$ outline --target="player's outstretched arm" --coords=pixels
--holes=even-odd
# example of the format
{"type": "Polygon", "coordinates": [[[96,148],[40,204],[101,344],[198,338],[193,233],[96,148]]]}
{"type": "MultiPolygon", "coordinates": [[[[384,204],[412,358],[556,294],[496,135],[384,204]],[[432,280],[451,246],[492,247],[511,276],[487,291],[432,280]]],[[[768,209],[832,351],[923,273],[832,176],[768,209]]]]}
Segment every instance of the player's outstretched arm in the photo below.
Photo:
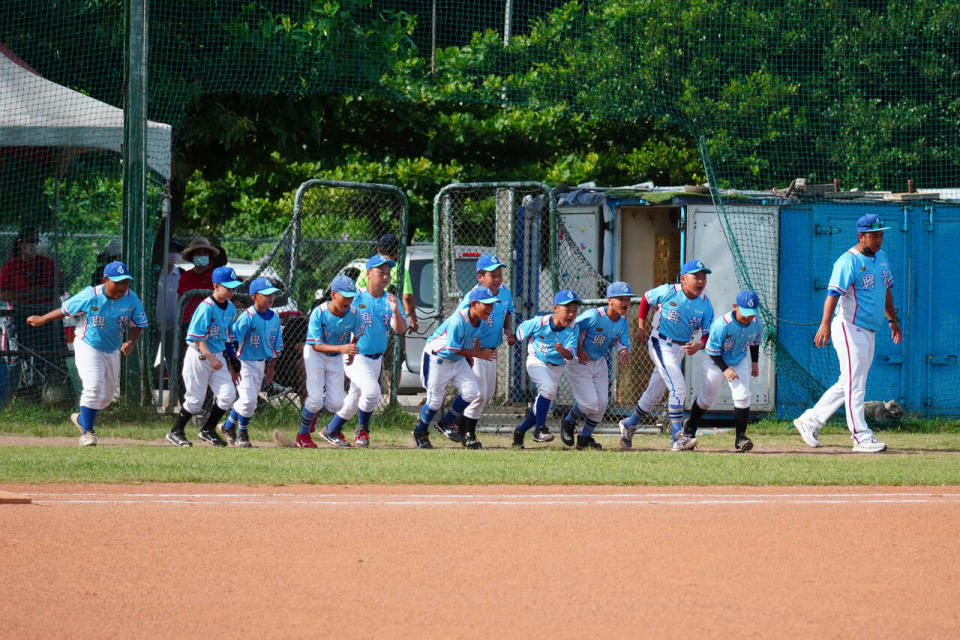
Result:
{"type": "Polygon", "coordinates": [[[65,317],[63,312],[59,307],[41,316],[34,315],[27,318],[27,323],[33,327],[39,327],[51,321],[65,317]]]}

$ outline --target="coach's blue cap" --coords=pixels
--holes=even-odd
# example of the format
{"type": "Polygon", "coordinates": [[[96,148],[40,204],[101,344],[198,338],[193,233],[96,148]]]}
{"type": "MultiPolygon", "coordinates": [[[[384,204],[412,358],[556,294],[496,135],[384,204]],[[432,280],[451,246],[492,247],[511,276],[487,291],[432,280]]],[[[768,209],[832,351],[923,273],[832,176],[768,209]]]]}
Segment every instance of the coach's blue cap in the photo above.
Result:
{"type": "Polygon", "coordinates": [[[477,259],[476,266],[476,272],[485,271],[493,271],[500,267],[506,267],[494,254],[486,254],[477,259]]]}
{"type": "Polygon", "coordinates": [[[378,254],[368,259],[366,266],[366,271],[385,264],[390,266],[392,268],[396,266],[396,262],[382,255],[378,254]]]}
{"type": "Polygon", "coordinates": [[[758,297],[756,293],[750,290],[743,290],[737,295],[736,302],[740,314],[744,316],[756,316],[759,304],[758,297]]]}
{"type": "Polygon", "coordinates": [[[491,304],[497,302],[498,300],[497,296],[493,295],[489,288],[485,287],[479,287],[479,286],[470,291],[469,298],[469,302],[478,302],[486,304],[491,304]]]}
{"type": "Polygon", "coordinates": [[[272,285],[272,283],[266,278],[261,277],[252,281],[249,287],[249,292],[251,296],[258,293],[264,295],[270,295],[279,292],[280,290],[272,285]]]}
{"type": "Polygon", "coordinates": [[[866,233],[878,231],[882,231],[890,229],[892,227],[885,226],[882,218],[875,214],[865,214],[858,219],[857,226],[857,233],[866,233]]]}
{"type": "Polygon", "coordinates": [[[699,260],[690,260],[683,265],[681,269],[680,276],[693,273],[703,272],[709,274],[713,272],[708,268],[699,260]]]}
{"type": "Polygon", "coordinates": [[[242,283],[238,278],[233,268],[223,266],[215,269],[212,274],[212,280],[213,284],[218,284],[231,289],[235,288],[241,285],[242,283]]]}
{"type": "Polygon", "coordinates": [[[114,282],[119,282],[123,280],[133,280],[126,265],[120,261],[115,261],[106,265],[103,272],[103,277],[108,278],[114,282]]]}
{"type": "Polygon", "coordinates": [[[331,290],[349,298],[355,297],[358,293],[355,283],[352,279],[345,275],[336,275],[331,284],[331,290]]]}
{"type": "Polygon", "coordinates": [[[574,302],[579,303],[580,299],[574,291],[568,289],[564,289],[557,292],[554,297],[553,304],[556,305],[566,305],[574,302]]]}
{"type": "Polygon", "coordinates": [[[633,292],[632,287],[626,282],[619,281],[612,283],[606,288],[606,297],[632,296],[633,292]]]}

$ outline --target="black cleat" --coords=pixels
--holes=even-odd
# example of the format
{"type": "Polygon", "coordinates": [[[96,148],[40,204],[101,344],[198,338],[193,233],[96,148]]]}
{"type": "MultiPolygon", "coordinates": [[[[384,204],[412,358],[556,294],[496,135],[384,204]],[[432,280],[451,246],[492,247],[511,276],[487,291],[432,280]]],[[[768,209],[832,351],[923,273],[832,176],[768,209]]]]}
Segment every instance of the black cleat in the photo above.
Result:
{"type": "Polygon", "coordinates": [[[420,449],[433,449],[434,447],[430,441],[428,433],[424,433],[420,434],[413,432],[413,437],[416,447],[420,449]]]}
{"type": "Polygon", "coordinates": [[[589,449],[599,450],[603,447],[590,435],[586,436],[577,436],[576,449],[580,450],[589,449]]]}
{"type": "Polygon", "coordinates": [[[533,436],[533,440],[537,442],[544,443],[552,442],[554,439],[554,435],[550,433],[548,427],[544,426],[535,428],[533,436]]]}
{"type": "Polygon", "coordinates": [[[448,425],[438,421],[433,427],[446,438],[453,442],[459,443],[461,440],[458,430],[448,425]]]}
{"type": "Polygon", "coordinates": [[[229,445],[237,446],[237,429],[225,429],[223,423],[217,427],[218,433],[227,441],[229,445]]]}
{"type": "Polygon", "coordinates": [[[524,449],[524,442],[525,432],[515,429],[513,433],[513,440],[512,447],[519,449],[524,449]]]}
{"type": "Polygon", "coordinates": [[[243,430],[239,430],[237,434],[235,442],[235,446],[242,448],[252,448],[247,431],[243,430]]]}
{"type": "Polygon", "coordinates": [[[565,446],[571,447],[574,446],[575,424],[567,420],[566,417],[562,417],[560,424],[560,432],[561,440],[565,446]]]}
{"type": "Polygon", "coordinates": [[[737,439],[735,445],[736,452],[741,453],[745,453],[751,451],[753,448],[753,444],[751,440],[745,436],[741,436],[743,437],[737,439]]]}
{"type": "Polygon", "coordinates": [[[475,433],[467,432],[462,442],[461,443],[464,448],[471,449],[481,449],[482,445],[476,438],[475,433]]]}
{"type": "Polygon", "coordinates": [[[203,428],[199,432],[197,437],[217,447],[225,447],[227,446],[226,442],[219,437],[213,429],[209,429],[203,428]]]}
{"type": "Polygon", "coordinates": [[[182,447],[191,447],[192,443],[186,438],[184,432],[176,432],[171,430],[171,431],[167,433],[165,437],[168,441],[177,446],[182,447]]]}

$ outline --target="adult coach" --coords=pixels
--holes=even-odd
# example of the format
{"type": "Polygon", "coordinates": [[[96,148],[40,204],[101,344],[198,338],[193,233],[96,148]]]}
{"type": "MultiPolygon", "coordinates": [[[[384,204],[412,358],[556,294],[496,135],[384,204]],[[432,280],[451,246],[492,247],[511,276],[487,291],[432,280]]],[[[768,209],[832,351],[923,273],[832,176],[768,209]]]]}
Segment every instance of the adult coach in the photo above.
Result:
{"type": "Polygon", "coordinates": [[[846,404],[846,419],[853,443],[853,452],[874,453],[886,450],[886,445],[877,440],[865,421],[864,402],[866,379],[874,357],[875,333],[888,324],[893,342],[901,343],[902,333],[892,296],[893,278],[886,253],[881,249],[885,230],[889,229],[876,214],[866,214],[857,221],[857,244],[839,257],[834,264],[823,309],[822,320],[814,339],[815,345],[822,348],[831,338],[839,360],[840,376],[836,383],[827,389],[816,404],[792,422],[805,442],[810,447],[819,447],[819,430],[842,404],[846,404]]]}

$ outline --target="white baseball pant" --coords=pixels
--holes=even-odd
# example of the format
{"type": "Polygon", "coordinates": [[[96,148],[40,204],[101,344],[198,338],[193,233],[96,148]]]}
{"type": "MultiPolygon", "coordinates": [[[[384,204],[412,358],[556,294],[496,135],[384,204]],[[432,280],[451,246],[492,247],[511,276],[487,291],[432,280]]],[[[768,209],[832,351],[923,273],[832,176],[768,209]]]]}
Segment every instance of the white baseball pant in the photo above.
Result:
{"type": "Polygon", "coordinates": [[[484,409],[493,397],[496,389],[497,367],[497,361],[495,357],[493,360],[485,360],[475,357],[472,368],[473,373],[477,380],[479,388],[479,395],[463,413],[468,417],[475,417],[479,418],[482,414],[484,409]]]}
{"type": "Polygon", "coordinates": [[[704,357],[703,362],[703,376],[701,390],[696,400],[697,404],[705,410],[710,408],[716,400],[723,382],[728,382],[735,408],[749,408],[751,404],[750,377],[752,360],[746,356],[738,363],[732,367],[739,378],[732,381],[727,380],[723,373],[710,357],[704,357]]]}
{"type": "MultiPolygon", "coordinates": [[[[354,358],[353,363],[344,366],[344,373],[350,380],[350,386],[343,403],[342,407],[336,414],[347,421],[356,414],[358,409],[367,412],[373,412],[379,403],[381,393],[379,378],[383,358],[372,359],[358,353],[354,358]]],[[[345,364],[347,356],[343,356],[345,364]]]]}
{"type": "Polygon", "coordinates": [[[463,416],[469,418],[480,418],[480,413],[474,409],[474,401],[481,395],[478,380],[465,359],[454,361],[443,359],[424,351],[422,358],[420,377],[421,383],[426,390],[426,403],[429,408],[435,411],[441,409],[447,384],[454,383],[464,401],[471,403],[464,409],[463,416]]]}
{"type": "Polygon", "coordinates": [[[189,413],[195,414],[201,411],[208,386],[214,394],[218,406],[225,411],[230,409],[237,397],[237,393],[234,387],[228,367],[222,353],[211,355],[224,365],[218,370],[214,371],[207,360],[200,360],[201,354],[197,348],[189,346],[186,350],[182,372],[185,392],[182,408],[189,413]]]}
{"type": "Polygon", "coordinates": [[[329,355],[315,351],[310,345],[305,345],[303,350],[307,395],[304,406],[309,412],[314,413],[324,408],[331,413],[335,413],[343,407],[344,401],[344,360],[340,354],[329,355]]]}
{"type": "Polygon", "coordinates": [[[865,388],[868,374],[874,357],[875,341],[875,332],[857,326],[842,319],[837,314],[831,322],[831,338],[840,364],[840,376],[836,383],[825,391],[817,403],[813,407],[802,414],[800,418],[817,429],[823,426],[842,404],[846,404],[846,421],[854,443],[869,441],[874,432],[867,426],[864,411],[865,388]]]}
{"type": "Polygon", "coordinates": [[[653,336],[648,341],[648,353],[654,364],[655,368],[647,387],[637,404],[641,410],[648,413],[653,409],[662,397],[665,390],[669,392],[669,405],[683,407],[686,396],[686,386],[681,367],[682,362],[685,352],[683,344],[653,336]]]}
{"type": "Polygon", "coordinates": [[[536,385],[538,395],[552,401],[556,394],[559,383],[564,371],[565,365],[551,365],[544,362],[537,358],[531,348],[528,352],[528,356],[526,360],[526,369],[530,377],[536,385]]]}
{"type": "Polygon", "coordinates": [[[566,374],[576,402],[583,413],[589,420],[599,423],[602,419],[607,408],[609,400],[608,381],[608,368],[606,359],[589,360],[583,365],[575,358],[566,363],[566,374]]]}
{"type": "Polygon", "coordinates": [[[74,351],[75,365],[82,384],[82,390],[79,405],[85,407],[96,410],[101,410],[107,407],[112,402],[116,395],[118,387],[120,360],[120,351],[107,352],[101,351],[78,339],[74,341],[74,351]]]}
{"type": "Polygon", "coordinates": [[[253,361],[241,360],[240,380],[237,386],[237,399],[232,408],[241,416],[248,418],[254,416],[258,403],[258,397],[262,384],[265,372],[265,360],[253,361]]]}

